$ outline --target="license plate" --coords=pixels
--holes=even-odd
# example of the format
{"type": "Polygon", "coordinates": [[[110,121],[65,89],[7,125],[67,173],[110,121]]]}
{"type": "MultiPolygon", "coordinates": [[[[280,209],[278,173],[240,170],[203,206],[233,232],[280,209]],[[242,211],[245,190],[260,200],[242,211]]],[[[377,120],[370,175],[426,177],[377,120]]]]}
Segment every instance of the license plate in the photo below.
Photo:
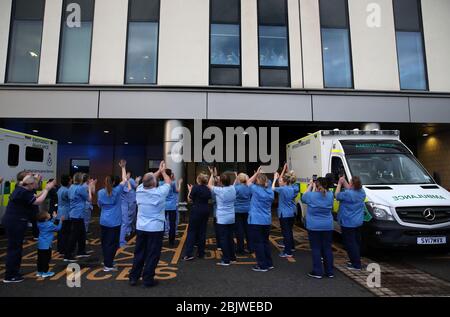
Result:
{"type": "Polygon", "coordinates": [[[417,244],[426,245],[442,244],[446,244],[446,238],[445,236],[443,237],[418,237],[417,240],[417,244]]]}

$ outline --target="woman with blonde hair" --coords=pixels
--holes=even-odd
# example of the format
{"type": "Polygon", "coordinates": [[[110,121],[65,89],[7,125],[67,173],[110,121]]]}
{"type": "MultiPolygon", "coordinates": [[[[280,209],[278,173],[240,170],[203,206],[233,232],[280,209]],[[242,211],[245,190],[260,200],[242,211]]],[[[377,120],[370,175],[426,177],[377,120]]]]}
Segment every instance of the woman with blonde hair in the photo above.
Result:
{"type": "Polygon", "coordinates": [[[271,208],[274,198],[274,193],[271,187],[271,184],[266,175],[262,173],[261,167],[259,167],[255,174],[247,182],[251,190],[252,195],[250,205],[248,224],[250,243],[256,254],[257,261],[257,265],[252,268],[253,271],[260,272],[266,272],[274,268],[271,256],[271,251],[269,239],[271,225],[272,221],[271,214],[271,208]]]}
{"type": "Polygon", "coordinates": [[[209,217],[209,207],[208,202],[211,197],[211,192],[207,185],[209,179],[208,175],[204,173],[200,173],[196,179],[197,184],[193,186],[194,185],[188,184],[188,201],[193,203],[190,213],[185,255],[182,260],[189,261],[195,259],[194,254],[194,246],[197,242],[197,254],[199,258],[203,258],[205,254],[206,234],[207,225],[209,217]]]}
{"type": "Polygon", "coordinates": [[[237,254],[242,254],[249,253],[250,248],[249,244],[248,233],[248,226],[247,222],[248,218],[248,214],[250,207],[251,195],[251,191],[247,183],[249,178],[247,174],[243,173],[239,174],[235,173],[235,178],[234,187],[236,191],[235,212],[235,226],[234,231],[237,242],[236,251],[237,254]],[[245,240],[247,243],[247,249],[245,249],[245,240]]]}
{"type": "Polygon", "coordinates": [[[285,258],[289,258],[293,257],[294,244],[293,231],[293,227],[297,210],[296,209],[295,198],[299,192],[299,187],[294,185],[296,181],[296,175],[292,172],[287,172],[287,164],[285,164],[281,174],[275,173],[272,188],[274,191],[278,193],[278,215],[282,232],[284,244],[284,251],[278,256],[285,258]],[[279,187],[275,187],[278,179],[279,187]]]}

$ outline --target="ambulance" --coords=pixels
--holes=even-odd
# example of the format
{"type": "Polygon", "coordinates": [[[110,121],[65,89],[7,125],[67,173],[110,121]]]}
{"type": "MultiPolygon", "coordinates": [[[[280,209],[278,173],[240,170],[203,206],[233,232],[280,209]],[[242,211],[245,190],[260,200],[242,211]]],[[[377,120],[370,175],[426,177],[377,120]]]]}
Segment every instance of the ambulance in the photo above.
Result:
{"type": "Polygon", "coordinates": [[[57,159],[57,141],[41,137],[0,128],[0,177],[4,178],[0,187],[0,219],[2,218],[9,200],[9,196],[13,191],[16,185],[16,177],[19,172],[26,170],[42,175],[43,179],[40,190],[44,187],[49,179],[56,179],[57,159]]]}
{"type": "MultiPolygon", "coordinates": [[[[360,176],[366,195],[364,224],[362,230],[363,248],[366,252],[370,248],[403,247],[415,246],[422,248],[437,246],[448,250],[450,235],[450,192],[437,184],[408,148],[400,140],[400,133],[396,130],[340,130],[336,129],[319,131],[287,145],[287,161],[289,169],[296,173],[300,186],[300,193],[297,198],[299,211],[299,217],[304,224],[307,206],[301,202],[301,195],[306,191],[309,181],[316,177],[325,177],[328,172],[332,174],[336,183],[340,176],[346,176],[348,181],[354,176],[360,176]]],[[[335,230],[340,232],[340,227],[337,221],[339,203],[335,200],[333,212],[335,230]]]]}

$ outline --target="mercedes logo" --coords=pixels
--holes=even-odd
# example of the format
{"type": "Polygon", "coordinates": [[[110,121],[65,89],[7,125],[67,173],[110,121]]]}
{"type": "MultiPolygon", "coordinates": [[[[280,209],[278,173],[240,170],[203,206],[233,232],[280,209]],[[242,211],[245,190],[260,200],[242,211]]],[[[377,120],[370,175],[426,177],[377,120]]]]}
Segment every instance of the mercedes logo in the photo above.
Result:
{"type": "Polygon", "coordinates": [[[435,220],[436,215],[433,209],[429,208],[428,208],[424,210],[422,214],[424,218],[428,221],[430,221],[430,222],[435,220]]]}

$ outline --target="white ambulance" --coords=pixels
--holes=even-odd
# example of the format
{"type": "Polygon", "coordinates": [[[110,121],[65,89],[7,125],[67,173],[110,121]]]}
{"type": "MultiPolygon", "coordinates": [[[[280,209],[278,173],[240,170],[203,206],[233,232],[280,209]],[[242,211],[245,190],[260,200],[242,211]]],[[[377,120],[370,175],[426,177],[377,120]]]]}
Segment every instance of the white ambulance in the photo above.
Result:
{"type": "MultiPolygon", "coordinates": [[[[437,184],[408,148],[400,140],[398,130],[374,130],[370,131],[352,130],[340,130],[336,129],[316,132],[287,145],[287,160],[289,169],[295,171],[300,183],[300,193],[298,199],[298,205],[301,211],[301,218],[303,222],[308,208],[299,200],[313,176],[323,177],[328,173],[332,173],[336,181],[343,174],[348,180],[354,175],[360,177],[367,196],[366,203],[366,214],[363,229],[363,243],[365,247],[428,246],[432,245],[448,248],[450,244],[450,193],[437,184]]],[[[336,221],[339,203],[335,201],[333,212],[336,232],[341,230],[336,221]]]]}
{"type": "Polygon", "coordinates": [[[48,180],[56,178],[57,162],[57,141],[27,134],[4,129],[0,129],[0,176],[4,179],[0,187],[0,219],[2,218],[9,200],[9,196],[16,186],[16,177],[18,173],[24,170],[28,170],[33,173],[37,173],[43,176],[42,186],[45,186],[48,180]]]}

